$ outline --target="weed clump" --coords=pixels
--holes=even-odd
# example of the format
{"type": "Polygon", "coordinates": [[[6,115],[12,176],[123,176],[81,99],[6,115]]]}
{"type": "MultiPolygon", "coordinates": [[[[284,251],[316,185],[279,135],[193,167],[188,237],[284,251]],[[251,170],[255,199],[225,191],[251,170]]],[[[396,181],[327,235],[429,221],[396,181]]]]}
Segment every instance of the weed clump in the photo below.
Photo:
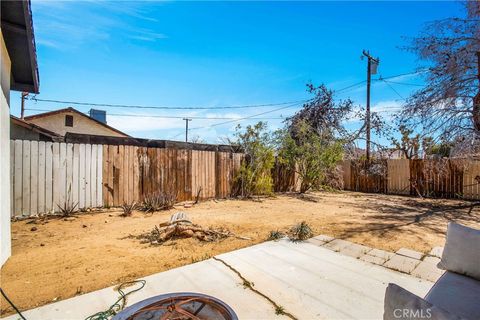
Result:
{"type": "Polygon", "coordinates": [[[284,233],[278,230],[272,230],[271,232],[270,230],[269,236],[267,238],[268,241],[274,240],[275,241],[280,239],[284,237],[285,235],[284,233]]]}
{"type": "Polygon", "coordinates": [[[140,209],[145,212],[153,212],[163,210],[172,209],[176,201],[176,194],[173,192],[158,191],[146,195],[144,198],[140,209]]]}
{"type": "Polygon", "coordinates": [[[304,241],[305,240],[313,236],[313,233],[311,228],[307,223],[306,221],[303,221],[298,224],[292,227],[290,231],[290,240],[294,242],[304,241]]]}
{"type": "Polygon", "coordinates": [[[131,216],[137,205],[136,206],[136,202],[132,202],[130,203],[123,203],[123,205],[121,207],[123,211],[121,215],[120,213],[120,216],[125,217],[131,216]]]}

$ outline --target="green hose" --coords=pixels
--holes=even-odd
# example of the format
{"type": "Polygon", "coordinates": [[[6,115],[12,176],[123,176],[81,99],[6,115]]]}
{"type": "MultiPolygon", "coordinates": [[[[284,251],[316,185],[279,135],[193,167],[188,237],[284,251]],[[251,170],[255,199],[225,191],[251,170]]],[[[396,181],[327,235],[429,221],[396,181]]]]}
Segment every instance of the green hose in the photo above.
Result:
{"type": "Polygon", "coordinates": [[[127,301],[126,300],[127,296],[140,290],[145,286],[146,282],[145,280],[136,280],[123,283],[116,289],[120,295],[119,299],[115,303],[110,306],[110,308],[104,311],[101,311],[87,317],[85,320],[107,320],[118,313],[124,309],[127,301]],[[139,282],[140,287],[125,293],[122,289],[127,286],[138,284],[139,282]]]}

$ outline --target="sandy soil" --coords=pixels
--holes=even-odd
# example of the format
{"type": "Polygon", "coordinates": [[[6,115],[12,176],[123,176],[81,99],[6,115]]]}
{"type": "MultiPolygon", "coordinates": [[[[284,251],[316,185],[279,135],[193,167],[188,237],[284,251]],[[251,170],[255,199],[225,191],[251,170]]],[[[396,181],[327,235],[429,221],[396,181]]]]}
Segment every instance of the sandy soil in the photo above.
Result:
{"type": "MultiPolygon", "coordinates": [[[[394,251],[402,247],[427,252],[434,246],[443,245],[447,222],[451,220],[480,228],[480,210],[478,206],[469,214],[470,203],[451,200],[424,200],[399,196],[341,192],[337,193],[316,193],[300,198],[296,195],[282,195],[260,202],[236,200],[208,201],[189,208],[178,206],[173,210],[151,214],[136,212],[131,217],[121,218],[118,210],[78,215],[72,222],[54,218],[45,224],[33,224],[26,220],[12,223],[13,255],[1,269],[1,286],[21,310],[28,309],[130,280],[205,259],[217,254],[230,251],[264,241],[270,230],[285,229],[305,219],[311,226],[316,234],[326,234],[377,248],[394,251]],[[160,246],[152,247],[130,237],[149,230],[156,224],[167,221],[172,213],[179,210],[185,211],[193,222],[203,226],[226,227],[238,235],[249,237],[253,240],[228,239],[217,243],[201,243],[192,239],[175,240],[160,246]],[[31,231],[34,226],[37,230],[31,231]]],[[[1,300],[1,311],[3,315],[13,313],[5,300],[1,300]]]]}

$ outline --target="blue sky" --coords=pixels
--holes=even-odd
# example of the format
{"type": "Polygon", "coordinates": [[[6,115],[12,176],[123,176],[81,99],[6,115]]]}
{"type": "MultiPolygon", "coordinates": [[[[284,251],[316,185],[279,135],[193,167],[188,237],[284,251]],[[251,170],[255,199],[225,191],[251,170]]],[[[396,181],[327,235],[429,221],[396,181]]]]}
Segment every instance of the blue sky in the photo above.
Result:
{"type": "MultiPolygon", "coordinates": [[[[41,81],[39,98],[114,104],[187,107],[216,107],[275,103],[310,98],[305,89],[305,83],[311,81],[315,84],[326,83],[331,89],[340,89],[366,79],[366,62],[360,59],[362,49],[369,49],[372,54],[380,57],[379,74],[385,77],[413,71],[418,65],[415,56],[400,49],[405,43],[404,37],[416,36],[425,22],[461,13],[462,5],[456,2],[164,2],[40,1],[32,0],[33,14],[41,81]]],[[[108,123],[134,136],[163,139],[183,139],[184,122],[180,119],[147,118],[109,115],[108,123]]],[[[245,109],[209,110],[152,110],[105,108],[108,114],[128,114],[166,116],[190,116],[220,118],[240,118],[272,110],[282,106],[270,106],[245,109]]],[[[382,82],[375,82],[372,88],[372,104],[387,120],[401,105],[400,97],[406,97],[415,87],[391,83],[398,94],[382,82]]],[[[226,121],[221,119],[195,120],[189,126],[197,128],[189,133],[213,143],[231,134],[238,121],[212,127],[207,126],[226,121]]],[[[281,118],[292,114],[300,107],[292,107],[264,115],[272,129],[281,126],[281,118]]],[[[349,97],[359,104],[365,104],[365,85],[338,93],[339,98],[349,97]]],[[[69,105],[27,101],[27,108],[51,110],[69,105]]],[[[415,76],[404,76],[393,80],[398,82],[422,84],[422,79],[415,76]]],[[[19,115],[20,95],[15,93],[12,97],[12,114],[19,115]]],[[[243,125],[259,121],[250,119],[239,122],[243,125]]],[[[88,111],[90,107],[76,107],[82,111],[88,111]]],[[[359,124],[353,122],[348,125],[353,128],[359,124]]],[[[26,111],[31,114],[39,111],[26,111]]]]}

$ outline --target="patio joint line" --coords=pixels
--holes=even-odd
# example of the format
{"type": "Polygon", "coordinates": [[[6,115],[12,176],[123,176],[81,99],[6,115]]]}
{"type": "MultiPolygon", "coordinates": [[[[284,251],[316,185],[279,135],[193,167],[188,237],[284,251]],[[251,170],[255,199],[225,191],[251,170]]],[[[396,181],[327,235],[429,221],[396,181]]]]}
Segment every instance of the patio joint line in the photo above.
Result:
{"type": "Polygon", "coordinates": [[[237,275],[243,282],[243,286],[249,289],[255,293],[259,295],[265,299],[273,305],[275,309],[276,314],[283,315],[287,316],[288,317],[293,320],[299,320],[295,316],[288,312],[284,310],[284,308],[278,304],[272,299],[263,293],[253,287],[254,285],[253,283],[249,281],[237,270],[232,266],[223,260],[214,256],[214,257],[211,258],[223,264],[237,275]]]}

